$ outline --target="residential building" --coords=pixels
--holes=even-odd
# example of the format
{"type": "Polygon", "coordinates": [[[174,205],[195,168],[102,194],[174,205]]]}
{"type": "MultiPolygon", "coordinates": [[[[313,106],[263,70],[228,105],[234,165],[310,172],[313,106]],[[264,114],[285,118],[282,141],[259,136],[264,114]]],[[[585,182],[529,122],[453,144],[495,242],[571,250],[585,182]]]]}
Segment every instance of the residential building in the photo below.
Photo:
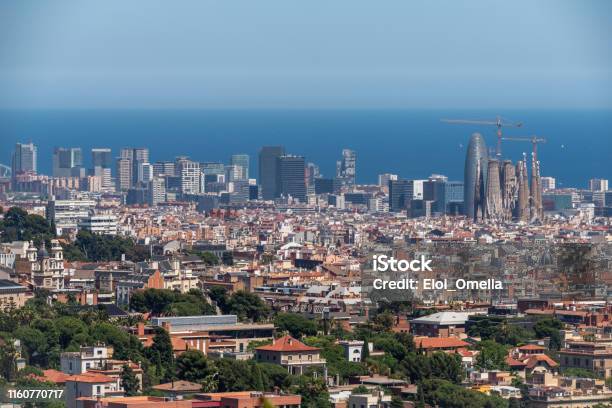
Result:
{"type": "Polygon", "coordinates": [[[78,228],[89,231],[95,234],[104,235],[116,235],[118,231],[117,222],[117,216],[110,214],[99,214],[97,215],[90,215],[80,220],[78,224],[78,228]]]}
{"type": "Polygon", "coordinates": [[[4,279],[0,279],[0,311],[5,311],[20,308],[24,306],[26,301],[33,297],[32,293],[28,288],[10,280],[4,279]]]}
{"type": "Polygon", "coordinates": [[[77,230],[80,222],[86,219],[92,214],[96,204],[94,200],[50,200],[47,205],[47,213],[46,211],[47,220],[54,223],[56,228],[57,234],[60,235],[66,232],[77,230]]]}
{"type": "Polygon", "coordinates": [[[580,368],[590,370],[606,378],[612,376],[612,346],[604,342],[570,341],[559,352],[559,357],[561,369],[574,368],[580,368]]]}
{"type": "Polygon", "coordinates": [[[297,375],[301,375],[310,369],[323,368],[325,370],[326,360],[320,357],[320,348],[308,346],[288,335],[274,340],[272,344],[262,346],[255,348],[255,359],[259,362],[264,362],[284,366],[290,374],[297,375]]]}
{"type": "Polygon", "coordinates": [[[339,342],[340,346],[343,346],[344,354],[348,361],[353,362],[362,362],[362,356],[364,344],[364,341],[360,340],[344,340],[339,342]]]}

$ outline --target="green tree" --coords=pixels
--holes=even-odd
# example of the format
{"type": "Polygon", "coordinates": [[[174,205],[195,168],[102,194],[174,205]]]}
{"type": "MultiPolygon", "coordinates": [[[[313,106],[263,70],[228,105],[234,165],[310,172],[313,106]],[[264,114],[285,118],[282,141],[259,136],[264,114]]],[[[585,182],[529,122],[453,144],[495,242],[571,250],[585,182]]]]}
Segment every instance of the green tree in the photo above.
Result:
{"type": "Polygon", "coordinates": [[[550,338],[549,345],[550,350],[559,350],[562,342],[561,337],[560,331],[563,327],[563,323],[556,319],[552,318],[545,318],[538,320],[534,326],[534,331],[538,340],[546,337],[550,338]]]}
{"type": "Polygon", "coordinates": [[[242,321],[247,319],[256,322],[266,320],[270,314],[270,308],[262,301],[260,297],[255,294],[243,291],[237,291],[231,295],[222,309],[224,313],[237,315],[242,321]]]}
{"type": "Polygon", "coordinates": [[[254,390],[260,391],[264,391],[264,380],[262,372],[258,364],[255,363],[251,365],[252,386],[254,390]]]}
{"type": "Polygon", "coordinates": [[[206,265],[212,266],[217,265],[219,264],[219,260],[217,256],[214,253],[206,251],[207,252],[201,252],[196,254],[203,260],[206,265]]]}
{"type": "Polygon", "coordinates": [[[121,381],[121,385],[124,390],[126,396],[133,396],[137,394],[139,390],[139,381],[131,367],[127,364],[124,364],[122,368],[121,375],[120,374],[121,381]]]}
{"type": "Polygon", "coordinates": [[[69,316],[62,316],[54,321],[57,330],[59,334],[59,341],[63,350],[71,346],[77,348],[82,344],[86,344],[89,343],[88,327],[83,321],[75,317],[69,316]]]}
{"type": "Polygon", "coordinates": [[[48,344],[44,333],[36,329],[28,327],[19,327],[14,333],[15,337],[20,340],[22,346],[22,350],[25,351],[29,364],[46,367],[47,363],[46,357],[48,350],[48,344]]]}
{"type": "Polygon", "coordinates": [[[302,396],[302,408],[321,408],[330,407],[331,405],[329,401],[329,394],[325,384],[321,378],[314,378],[300,375],[296,389],[296,393],[302,396]]]}
{"type": "Polygon", "coordinates": [[[443,380],[435,379],[423,380],[419,385],[420,392],[422,392],[422,399],[427,403],[434,406],[439,406],[447,408],[508,408],[508,402],[497,396],[489,396],[479,392],[466,389],[458,385],[443,380]]]}
{"type": "Polygon", "coordinates": [[[43,242],[49,244],[50,239],[55,238],[55,232],[44,218],[38,215],[33,214],[29,214],[24,209],[17,207],[12,207],[4,214],[4,218],[0,225],[0,239],[4,242],[9,242],[18,240],[25,241],[34,241],[35,245],[40,246],[43,242]]]}
{"type": "Polygon", "coordinates": [[[274,320],[274,324],[278,331],[288,331],[294,338],[300,338],[303,336],[312,336],[317,334],[317,326],[315,322],[299,314],[291,313],[278,313],[274,320]]]}
{"type": "Polygon", "coordinates": [[[192,382],[199,382],[215,371],[213,366],[209,362],[205,355],[200,350],[187,350],[176,358],[176,365],[177,377],[180,379],[192,382]]]}
{"type": "Polygon", "coordinates": [[[232,252],[228,251],[224,251],[222,257],[222,263],[225,265],[232,266],[234,263],[233,256],[232,252]]]}
{"type": "Polygon", "coordinates": [[[390,331],[394,324],[394,320],[395,320],[393,315],[387,311],[387,312],[377,314],[373,320],[373,326],[375,331],[379,332],[383,332],[390,331]]]}
{"type": "Polygon", "coordinates": [[[146,350],[146,354],[149,359],[156,367],[158,375],[165,381],[169,381],[173,379],[175,366],[173,349],[169,333],[164,328],[156,327],[152,345],[146,350]]]}
{"type": "Polygon", "coordinates": [[[483,369],[490,370],[498,369],[502,370],[508,368],[505,360],[508,354],[508,350],[505,346],[490,340],[484,340],[479,343],[478,347],[480,351],[476,359],[476,366],[483,369]]]}
{"type": "Polygon", "coordinates": [[[356,394],[354,395],[361,394],[370,394],[370,390],[365,386],[364,385],[360,385],[356,387],[351,391],[351,394],[356,394]]]}

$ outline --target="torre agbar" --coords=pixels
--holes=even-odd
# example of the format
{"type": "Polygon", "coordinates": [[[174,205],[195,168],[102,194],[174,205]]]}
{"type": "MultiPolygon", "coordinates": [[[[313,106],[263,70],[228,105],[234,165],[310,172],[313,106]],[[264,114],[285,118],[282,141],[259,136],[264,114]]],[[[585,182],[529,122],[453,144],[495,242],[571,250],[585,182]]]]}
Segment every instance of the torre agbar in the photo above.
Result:
{"type": "Polygon", "coordinates": [[[498,158],[489,158],[487,148],[481,133],[473,133],[470,139],[466,155],[464,181],[464,194],[466,215],[475,221],[508,221],[512,220],[530,222],[541,220],[543,214],[540,169],[540,165],[535,154],[532,154],[531,177],[528,176],[526,156],[515,165],[509,160],[502,160],[498,158]],[[531,185],[529,185],[529,178],[531,178],[531,185]]]}

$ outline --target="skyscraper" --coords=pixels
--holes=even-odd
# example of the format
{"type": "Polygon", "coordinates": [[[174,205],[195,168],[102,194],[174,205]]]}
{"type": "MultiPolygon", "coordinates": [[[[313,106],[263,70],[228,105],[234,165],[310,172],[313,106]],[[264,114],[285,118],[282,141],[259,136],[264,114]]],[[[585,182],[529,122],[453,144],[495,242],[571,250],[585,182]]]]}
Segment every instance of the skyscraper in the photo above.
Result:
{"type": "Polygon", "coordinates": [[[16,143],[15,150],[12,157],[12,176],[14,177],[20,174],[27,173],[37,173],[37,146],[32,143],[23,144],[21,143],[16,143]]]}
{"type": "Polygon", "coordinates": [[[166,201],[166,185],[164,177],[155,177],[149,182],[148,189],[148,201],[149,205],[154,206],[158,204],[166,201]]]}
{"type": "Polygon", "coordinates": [[[271,200],[279,196],[280,192],[278,188],[278,183],[277,176],[279,163],[278,158],[286,153],[283,146],[263,146],[259,153],[259,184],[261,188],[261,195],[264,200],[271,200]]]}
{"type": "Polygon", "coordinates": [[[246,154],[235,154],[231,156],[230,165],[236,166],[240,166],[242,169],[242,173],[239,180],[248,180],[249,176],[249,156],[246,154]]]}
{"type": "Polygon", "coordinates": [[[592,191],[607,191],[608,189],[608,184],[609,184],[607,179],[594,178],[589,180],[589,189],[592,191]]]}
{"type": "Polygon", "coordinates": [[[487,180],[488,158],[485,141],[479,133],[474,133],[471,137],[468,146],[465,164],[464,179],[464,189],[465,211],[469,219],[476,220],[481,219],[484,215],[484,209],[485,191],[487,180]]]}
{"type": "Polygon", "coordinates": [[[199,194],[201,191],[201,183],[202,175],[199,163],[191,160],[185,157],[177,157],[177,174],[180,175],[181,183],[181,194],[199,194]]]}
{"type": "Polygon", "coordinates": [[[399,212],[407,208],[408,204],[410,203],[412,194],[410,190],[410,181],[402,179],[396,180],[392,179],[388,181],[389,195],[389,211],[394,212],[399,212]]]}
{"type": "Polygon", "coordinates": [[[80,175],[79,170],[83,165],[81,148],[71,148],[55,147],[53,154],[53,172],[52,170],[53,177],[65,177],[78,176],[80,175]]]}
{"type": "Polygon", "coordinates": [[[542,187],[543,190],[555,190],[556,186],[556,179],[553,177],[541,177],[542,187]]]}
{"type": "Polygon", "coordinates": [[[132,185],[132,159],[125,157],[119,157],[116,163],[117,167],[116,171],[117,177],[117,187],[122,191],[127,191],[132,185]]]}
{"type": "Polygon", "coordinates": [[[280,195],[289,196],[296,198],[302,203],[306,202],[305,162],[304,157],[291,155],[284,155],[279,157],[278,158],[278,187],[280,195]]]}
{"type": "Polygon", "coordinates": [[[91,151],[92,167],[96,167],[109,168],[109,170],[112,166],[112,152],[110,148],[92,148],[91,151]]]}
{"type": "Polygon", "coordinates": [[[145,163],[149,163],[149,148],[133,148],[132,167],[133,167],[132,174],[132,184],[148,181],[143,179],[142,165],[145,163]]]}
{"type": "Polygon", "coordinates": [[[336,178],[340,181],[343,186],[350,187],[355,184],[356,174],[356,152],[352,150],[348,149],[342,149],[342,159],[337,162],[336,174],[336,178]]]}

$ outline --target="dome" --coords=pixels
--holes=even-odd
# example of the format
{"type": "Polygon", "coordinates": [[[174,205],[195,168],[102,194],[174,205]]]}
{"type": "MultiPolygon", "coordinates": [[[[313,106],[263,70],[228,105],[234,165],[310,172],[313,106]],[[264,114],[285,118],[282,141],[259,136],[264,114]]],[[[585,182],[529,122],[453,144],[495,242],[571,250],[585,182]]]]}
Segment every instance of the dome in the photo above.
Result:
{"type": "Polygon", "coordinates": [[[37,258],[39,259],[48,258],[49,256],[49,255],[45,247],[45,243],[43,241],[42,245],[37,254],[37,258]]]}

